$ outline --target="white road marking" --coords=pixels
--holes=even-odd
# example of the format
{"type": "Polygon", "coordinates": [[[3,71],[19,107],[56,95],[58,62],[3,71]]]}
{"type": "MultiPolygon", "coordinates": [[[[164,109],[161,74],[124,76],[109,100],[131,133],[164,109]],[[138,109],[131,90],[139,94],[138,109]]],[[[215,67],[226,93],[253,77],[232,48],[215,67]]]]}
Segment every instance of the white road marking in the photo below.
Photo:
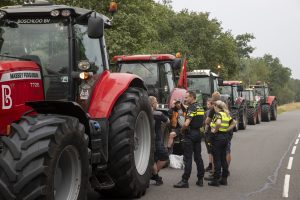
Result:
{"type": "Polygon", "coordinates": [[[293,158],[294,157],[290,157],[289,160],[287,168],[288,169],[290,170],[292,168],[293,158]]]}
{"type": "Polygon", "coordinates": [[[300,139],[300,132],[298,136],[300,139]]]}
{"type": "Polygon", "coordinates": [[[299,140],[299,138],[297,138],[295,142],[296,146],[298,144],[299,140]]]}
{"type": "Polygon", "coordinates": [[[283,195],[281,195],[285,198],[288,198],[289,187],[290,175],[286,174],[285,177],[283,189],[283,195]]]}
{"type": "Polygon", "coordinates": [[[296,146],[293,146],[293,148],[291,154],[294,155],[296,150],[296,146]]]}

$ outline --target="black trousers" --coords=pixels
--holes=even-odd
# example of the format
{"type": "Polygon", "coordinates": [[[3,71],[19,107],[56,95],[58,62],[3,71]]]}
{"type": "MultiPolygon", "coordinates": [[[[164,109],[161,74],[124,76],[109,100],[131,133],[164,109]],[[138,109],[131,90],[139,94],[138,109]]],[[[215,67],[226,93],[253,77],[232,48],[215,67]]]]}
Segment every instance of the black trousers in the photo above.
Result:
{"type": "Polygon", "coordinates": [[[219,136],[216,136],[212,141],[212,151],[214,163],[214,177],[215,179],[219,179],[221,176],[221,168],[222,170],[222,177],[228,177],[228,164],[226,158],[226,151],[228,143],[228,141],[227,137],[221,138],[216,138],[219,136]]]}
{"type": "Polygon", "coordinates": [[[194,152],[194,160],[196,164],[197,168],[197,175],[198,179],[200,179],[204,177],[204,166],[203,161],[201,155],[201,137],[199,129],[190,129],[188,133],[184,136],[183,147],[184,152],[183,156],[184,166],[185,164],[184,173],[181,178],[186,181],[190,178],[192,167],[192,158],[194,152]]]}

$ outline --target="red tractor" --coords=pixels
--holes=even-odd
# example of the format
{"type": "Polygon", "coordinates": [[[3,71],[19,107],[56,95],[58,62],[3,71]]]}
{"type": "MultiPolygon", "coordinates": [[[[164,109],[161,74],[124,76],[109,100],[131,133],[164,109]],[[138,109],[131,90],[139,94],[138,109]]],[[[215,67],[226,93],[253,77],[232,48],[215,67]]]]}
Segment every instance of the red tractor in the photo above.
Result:
{"type": "Polygon", "coordinates": [[[261,84],[261,82],[259,80],[256,85],[252,85],[249,87],[253,88],[256,96],[260,97],[261,103],[261,117],[262,121],[268,122],[271,120],[276,120],[277,118],[277,100],[276,96],[268,96],[270,95],[269,88],[266,84],[261,84]]]}
{"type": "Polygon", "coordinates": [[[36,3],[0,8],[0,85],[1,89],[0,136],[0,200],[33,200],[37,199],[78,200],[86,199],[88,186],[104,195],[118,197],[139,197],[143,195],[148,187],[153,163],[154,136],[153,119],[151,108],[148,101],[147,91],[143,81],[136,75],[125,73],[110,73],[108,63],[104,37],[104,28],[110,26],[110,19],[94,11],[80,8],[61,5],[56,5],[44,1],[36,3]]]}
{"type": "Polygon", "coordinates": [[[119,72],[130,73],[135,74],[141,77],[144,81],[148,89],[149,96],[156,96],[159,103],[158,108],[163,111],[169,109],[174,99],[180,99],[183,101],[186,93],[186,89],[178,88],[176,86],[175,79],[175,75],[180,68],[181,59],[177,58],[170,54],[154,54],[150,55],[126,55],[114,56],[113,60],[117,65],[117,71],[119,72]]]}
{"type": "Polygon", "coordinates": [[[242,129],[242,130],[246,129],[247,123],[248,123],[247,118],[247,104],[246,100],[242,97],[241,98],[240,92],[243,91],[243,88],[240,81],[223,81],[222,85],[219,89],[221,94],[224,95],[228,95],[229,99],[228,104],[229,109],[230,109],[234,119],[236,119],[238,123],[237,122],[237,126],[234,130],[242,129]]]}

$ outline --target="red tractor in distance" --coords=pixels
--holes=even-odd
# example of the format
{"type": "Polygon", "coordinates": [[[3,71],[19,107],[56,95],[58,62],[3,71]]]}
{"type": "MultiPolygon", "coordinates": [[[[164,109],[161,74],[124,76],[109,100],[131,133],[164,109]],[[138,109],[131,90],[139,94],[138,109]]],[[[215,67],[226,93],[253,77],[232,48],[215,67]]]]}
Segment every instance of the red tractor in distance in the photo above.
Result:
{"type": "Polygon", "coordinates": [[[277,118],[277,100],[276,96],[270,96],[269,87],[265,84],[261,84],[261,82],[259,80],[256,85],[251,85],[250,87],[254,89],[255,95],[260,97],[261,103],[261,115],[262,121],[268,122],[271,120],[276,120],[277,118]]]}
{"type": "Polygon", "coordinates": [[[90,10],[62,5],[53,5],[45,1],[34,3],[0,8],[0,85],[1,89],[0,134],[0,200],[34,200],[38,199],[75,200],[81,200],[86,199],[88,185],[105,196],[122,197],[139,197],[144,195],[149,183],[153,161],[154,137],[153,118],[145,84],[138,76],[126,73],[110,73],[108,63],[104,37],[104,28],[111,26],[111,21],[103,15],[90,10]]]}
{"type": "Polygon", "coordinates": [[[186,93],[186,89],[178,88],[176,86],[175,79],[175,75],[180,68],[181,59],[174,56],[170,54],[154,54],[150,55],[124,55],[114,56],[113,60],[117,65],[117,71],[119,72],[135,74],[141,77],[144,81],[148,89],[149,96],[156,96],[159,103],[158,108],[163,111],[167,111],[170,107],[174,99],[180,99],[183,101],[186,93]]]}
{"type": "Polygon", "coordinates": [[[241,98],[240,92],[243,91],[243,88],[240,81],[223,81],[222,86],[220,86],[219,90],[222,95],[228,95],[229,99],[228,103],[229,109],[230,109],[234,119],[236,119],[238,123],[237,122],[237,126],[235,130],[241,129],[242,130],[246,129],[247,123],[248,123],[247,118],[247,104],[246,100],[242,97],[241,98]]]}

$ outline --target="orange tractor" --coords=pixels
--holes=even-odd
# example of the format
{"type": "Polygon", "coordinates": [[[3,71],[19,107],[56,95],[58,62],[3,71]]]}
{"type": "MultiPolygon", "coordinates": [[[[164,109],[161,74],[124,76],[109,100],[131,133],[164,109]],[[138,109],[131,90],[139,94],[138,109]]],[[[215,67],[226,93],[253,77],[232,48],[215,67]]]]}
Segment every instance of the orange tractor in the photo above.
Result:
{"type": "Polygon", "coordinates": [[[108,63],[104,37],[104,28],[109,27],[111,23],[110,19],[95,11],[62,5],[54,5],[44,1],[34,3],[0,8],[0,94],[1,98],[0,125],[0,200],[34,200],[38,199],[77,200],[86,199],[88,186],[104,195],[116,197],[139,197],[144,195],[149,183],[153,161],[154,137],[153,118],[145,84],[138,76],[126,73],[110,73],[108,63]]]}

